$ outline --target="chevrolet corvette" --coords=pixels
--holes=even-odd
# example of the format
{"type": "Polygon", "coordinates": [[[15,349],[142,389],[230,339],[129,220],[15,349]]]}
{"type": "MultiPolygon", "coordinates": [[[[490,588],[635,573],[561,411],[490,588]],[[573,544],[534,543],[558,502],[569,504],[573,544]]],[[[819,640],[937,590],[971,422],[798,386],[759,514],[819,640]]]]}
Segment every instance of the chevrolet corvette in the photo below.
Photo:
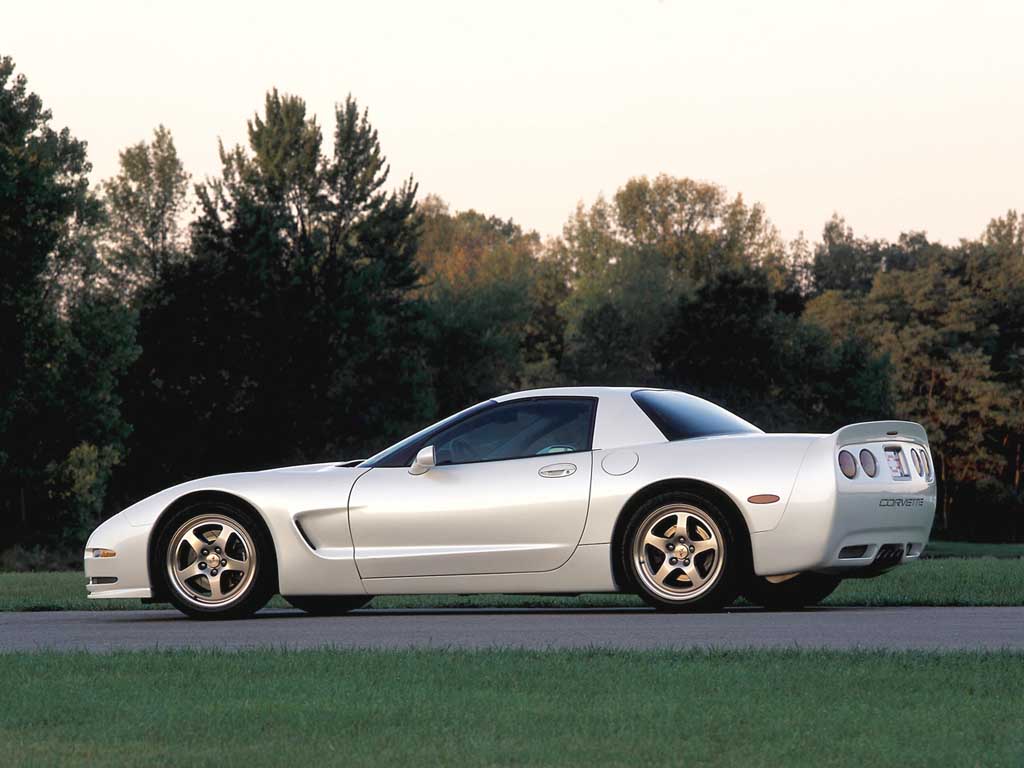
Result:
{"type": "Polygon", "coordinates": [[[89,598],[133,598],[170,603],[192,618],[237,618],[252,615],[276,593],[309,614],[338,614],[366,605],[375,595],[441,593],[554,593],[633,592],[655,608],[671,611],[721,610],[739,596],[770,609],[794,609],[823,601],[844,578],[873,576],[921,556],[928,540],[936,506],[936,484],[927,435],[919,424],[897,421],[858,423],[827,434],[769,434],[714,403],[676,391],[640,388],[578,387],[518,392],[477,404],[424,429],[369,458],[214,476],[179,484],[134,504],[102,523],[88,539],[84,559],[89,598]]]}

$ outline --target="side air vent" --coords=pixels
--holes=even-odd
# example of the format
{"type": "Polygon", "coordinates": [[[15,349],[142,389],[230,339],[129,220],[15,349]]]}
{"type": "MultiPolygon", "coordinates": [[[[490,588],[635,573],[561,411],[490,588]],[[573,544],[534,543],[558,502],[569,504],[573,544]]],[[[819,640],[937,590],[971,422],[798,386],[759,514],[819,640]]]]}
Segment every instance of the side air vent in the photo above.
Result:
{"type": "Polygon", "coordinates": [[[307,545],[311,549],[315,551],[317,549],[303,527],[299,520],[295,520],[294,523],[296,528],[300,535],[307,545]]]}

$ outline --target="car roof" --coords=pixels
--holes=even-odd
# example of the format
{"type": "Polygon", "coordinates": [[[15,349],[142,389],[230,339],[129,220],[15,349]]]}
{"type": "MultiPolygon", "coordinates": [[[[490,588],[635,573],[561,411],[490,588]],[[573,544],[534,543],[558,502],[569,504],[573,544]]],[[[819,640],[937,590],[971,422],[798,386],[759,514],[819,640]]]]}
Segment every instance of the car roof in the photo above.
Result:
{"type": "Polygon", "coordinates": [[[561,387],[541,388],[509,393],[493,398],[496,402],[503,402],[516,399],[535,397],[623,397],[628,396],[643,387],[580,386],[575,387],[561,387]]]}

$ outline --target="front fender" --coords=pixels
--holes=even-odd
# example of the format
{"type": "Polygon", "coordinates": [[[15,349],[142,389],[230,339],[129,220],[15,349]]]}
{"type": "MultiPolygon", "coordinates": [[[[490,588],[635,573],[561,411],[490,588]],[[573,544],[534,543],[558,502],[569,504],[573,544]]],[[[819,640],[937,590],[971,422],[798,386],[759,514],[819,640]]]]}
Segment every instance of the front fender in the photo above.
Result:
{"type": "Polygon", "coordinates": [[[355,563],[348,523],[348,500],[352,483],[366,470],[329,463],[274,470],[214,476],[187,482],[159,492],[129,507],[119,515],[130,528],[142,531],[147,551],[152,538],[159,529],[160,522],[169,511],[193,495],[212,492],[232,496],[251,507],[260,515],[273,540],[278,567],[278,581],[281,593],[286,595],[365,594],[355,563]],[[314,519],[330,540],[328,547],[314,548],[300,533],[295,521],[305,517],[314,519]]]}

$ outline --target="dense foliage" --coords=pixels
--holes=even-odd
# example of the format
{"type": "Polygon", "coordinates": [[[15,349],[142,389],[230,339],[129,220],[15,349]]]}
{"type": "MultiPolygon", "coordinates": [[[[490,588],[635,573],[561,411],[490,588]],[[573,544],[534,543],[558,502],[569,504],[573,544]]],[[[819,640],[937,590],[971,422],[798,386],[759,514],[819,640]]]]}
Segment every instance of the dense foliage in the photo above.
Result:
{"type": "Polygon", "coordinates": [[[894,243],[857,238],[839,217],[827,222],[819,243],[784,242],[760,205],[750,205],[713,184],[664,176],[630,179],[612,198],[576,208],[560,237],[545,241],[511,221],[470,211],[452,212],[434,196],[418,202],[412,178],[394,185],[375,128],[351,97],[337,106],[329,142],[301,99],[272,91],[248,124],[248,145],[221,149],[221,173],[193,186],[166,128],[121,153],[121,171],[92,190],[85,144],[60,130],[8,58],[0,63],[0,523],[5,542],[71,550],[98,519],[161,487],[201,474],[363,456],[430,420],[505,390],[561,384],[669,385],[709,397],[770,430],[832,430],[853,421],[896,416],[923,422],[931,435],[944,490],[940,527],[947,533],[986,539],[1024,538],[1021,498],[1024,430],[1024,218],[1012,213],[994,220],[979,238],[948,247],[911,232],[894,243]]]}

